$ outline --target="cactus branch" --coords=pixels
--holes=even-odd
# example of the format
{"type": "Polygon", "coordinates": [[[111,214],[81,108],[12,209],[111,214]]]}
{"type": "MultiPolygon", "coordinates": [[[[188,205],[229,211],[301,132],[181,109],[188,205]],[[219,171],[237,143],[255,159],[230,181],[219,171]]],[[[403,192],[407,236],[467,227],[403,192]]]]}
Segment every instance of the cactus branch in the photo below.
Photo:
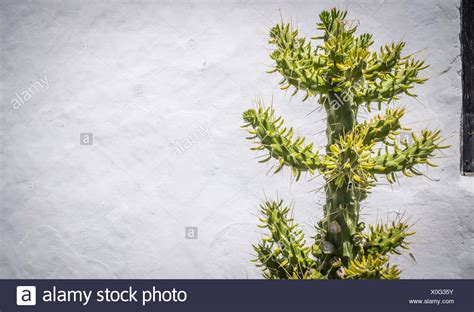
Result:
{"type": "Polygon", "coordinates": [[[369,232],[366,236],[366,242],[364,245],[364,250],[366,254],[378,255],[377,254],[385,255],[389,253],[401,255],[400,249],[408,249],[407,237],[416,234],[413,232],[409,232],[409,227],[406,223],[400,222],[399,223],[393,222],[391,226],[384,224],[378,224],[375,226],[369,226],[369,232]]]}
{"type": "Polygon", "coordinates": [[[253,246],[257,254],[257,261],[264,270],[265,277],[273,279],[286,279],[323,278],[316,269],[318,262],[310,257],[310,253],[311,249],[305,245],[304,234],[293,221],[293,219],[289,216],[290,208],[283,205],[283,201],[279,201],[266,201],[260,205],[262,215],[260,219],[262,223],[260,227],[268,230],[269,235],[264,237],[260,243],[253,246]]]}
{"type": "Polygon", "coordinates": [[[385,141],[389,135],[392,135],[392,140],[394,139],[393,134],[396,134],[397,130],[401,129],[400,120],[405,114],[405,109],[401,107],[393,109],[387,108],[384,116],[378,115],[369,120],[359,124],[355,127],[355,131],[359,133],[365,134],[365,137],[363,143],[367,145],[373,142],[378,142],[385,141]]]}
{"type": "Polygon", "coordinates": [[[271,72],[277,71],[284,77],[280,83],[284,91],[292,85],[295,89],[295,93],[299,90],[306,91],[307,95],[306,98],[311,95],[327,91],[327,85],[322,75],[326,61],[324,56],[317,54],[317,50],[312,49],[311,43],[306,42],[304,38],[298,38],[298,30],[292,30],[290,24],[277,24],[273,29],[271,29],[269,43],[274,45],[276,48],[270,56],[275,62],[275,67],[271,72]]]}
{"type": "Polygon", "coordinates": [[[371,167],[368,171],[373,174],[385,174],[390,182],[393,182],[394,173],[399,172],[403,172],[406,176],[410,177],[414,175],[421,175],[420,171],[415,166],[419,164],[426,164],[429,166],[436,167],[436,165],[430,162],[429,159],[435,157],[435,151],[447,148],[450,146],[441,146],[440,130],[435,131],[427,130],[423,130],[419,136],[412,134],[413,141],[412,145],[405,141],[401,142],[402,146],[400,146],[394,141],[392,152],[382,153],[382,149],[380,149],[377,155],[370,161],[371,167]]]}
{"type": "Polygon", "coordinates": [[[272,108],[261,108],[255,109],[251,109],[245,112],[243,117],[246,124],[242,127],[245,127],[251,135],[248,139],[257,140],[257,144],[254,150],[268,150],[268,156],[259,162],[264,162],[268,161],[272,158],[276,159],[278,164],[275,172],[279,172],[285,165],[291,168],[297,180],[300,178],[302,172],[308,171],[313,174],[321,165],[318,153],[313,151],[313,144],[304,145],[304,137],[297,136],[293,141],[294,129],[283,127],[284,121],[281,117],[276,117],[272,108]]]}
{"type": "Polygon", "coordinates": [[[400,273],[396,265],[394,266],[390,266],[387,256],[375,256],[370,254],[367,256],[363,256],[359,259],[352,260],[349,266],[344,273],[344,278],[349,279],[399,279],[400,273]]]}

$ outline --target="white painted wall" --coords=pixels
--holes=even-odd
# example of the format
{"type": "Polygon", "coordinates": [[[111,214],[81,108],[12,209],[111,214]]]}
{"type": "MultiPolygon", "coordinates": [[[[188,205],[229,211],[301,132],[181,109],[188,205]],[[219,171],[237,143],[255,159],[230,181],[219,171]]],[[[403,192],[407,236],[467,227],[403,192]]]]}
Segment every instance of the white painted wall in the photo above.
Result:
{"type": "Polygon", "coordinates": [[[311,192],[321,187],[322,180],[291,182],[289,171],[276,175],[266,174],[270,167],[257,163],[241,128],[241,113],[252,105],[252,99],[259,95],[269,104],[272,98],[275,108],[287,121],[320,145],[324,144],[322,112],[312,112],[317,104],[303,103],[278,89],[279,76],[266,74],[269,65],[267,35],[270,27],[282,17],[297,24],[303,35],[314,35],[316,19],[320,11],[335,6],[349,9],[349,18],[360,20],[360,31],[373,33],[377,46],[395,40],[406,40],[408,52],[420,51],[419,56],[432,66],[425,72],[431,79],[427,84],[417,87],[418,99],[402,99],[409,112],[405,121],[416,130],[426,126],[441,128],[453,148],[437,161],[440,167],[426,172],[427,178],[405,179],[392,189],[384,183],[374,191],[363,210],[367,222],[396,217],[396,211],[404,212],[417,231],[412,250],[417,262],[406,256],[395,258],[403,269],[403,278],[474,278],[474,178],[461,178],[459,171],[459,126],[461,103],[459,24],[458,0],[378,1],[158,1],[9,1],[1,2],[2,62],[2,182],[0,228],[0,278],[258,278],[260,273],[250,262],[252,255],[251,243],[259,237],[256,216],[258,204],[265,194],[294,202],[296,220],[307,225],[320,214],[324,194],[311,192]],[[48,83],[38,84],[30,100],[13,109],[12,100],[41,78],[48,83]],[[197,240],[185,240],[186,226],[199,227],[197,240]],[[79,145],[80,133],[93,133],[93,145],[79,145]],[[185,146],[184,139],[194,137],[195,143],[185,146]],[[175,151],[177,140],[183,148],[175,151]]]}

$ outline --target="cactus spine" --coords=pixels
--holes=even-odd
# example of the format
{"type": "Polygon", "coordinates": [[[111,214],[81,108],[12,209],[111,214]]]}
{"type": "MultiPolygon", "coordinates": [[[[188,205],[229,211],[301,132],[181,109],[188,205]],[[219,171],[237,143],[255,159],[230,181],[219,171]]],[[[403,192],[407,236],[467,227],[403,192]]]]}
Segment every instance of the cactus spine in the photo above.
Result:
{"type": "Polygon", "coordinates": [[[266,108],[259,102],[257,108],[243,112],[244,128],[251,134],[248,138],[256,143],[254,150],[266,152],[261,162],[276,160],[275,173],[286,167],[290,167],[297,181],[303,173],[311,175],[320,174],[324,177],[326,202],[324,206],[324,216],[315,227],[316,233],[311,244],[307,244],[303,233],[289,215],[290,209],[280,201],[266,201],[261,204],[261,226],[269,232],[254,248],[257,254],[255,261],[263,270],[264,277],[274,279],[320,279],[324,278],[353,279],[377,278],[386,279],[399,278],[400,271],[389,263],[388,255],[397,254],[408,247],[407,237],[414,234],[402,219],[389,224],[377,224],[366,229],[359,217],[360,206],[377,180],[377,176],[384,175],[390,184],[396,182],[398,172],[407,176],[422,175],[416,167],[423,164],[435,166],[428,160],[435,156],[436,151],[448,147],[441,145],[440,131],[422,130],[419,135],[412,133],[413,142],[399,141],[396,137],[400,130],[410,130],[401,126],[400,121],[406,112],[403,107],[391,105],[402,95],[417,96],[410,92],[414,85],[423,83],[427,80],[417,75],[428,66],[410,55],[402,56],[404,42],[383,46],[378,53],[369,51],[373,43],[371,34],[355,35],[357,27],[345,19],[347,12],[334,9],[320,13],[317,27],[323,34],[310,40],[298,37],[298,31],[282,22],[271,29],[269,43],[275,47],[270,56],[276,64],[272,72],[278,72],[283,78],[280,83],[283,90],[293,88],[293,95],[304,93],[303,102],[314,97],[327,113],[327,145],[324,155],[313,149],[313,144],[305,144],[305,137],[293,137],[293,128],[284,127],[284,120],[275,114],[273,108],[266,108]],[[357,119],[359,110],[381,109],[384,104],[386,113],[361,122],[357,119]]]}

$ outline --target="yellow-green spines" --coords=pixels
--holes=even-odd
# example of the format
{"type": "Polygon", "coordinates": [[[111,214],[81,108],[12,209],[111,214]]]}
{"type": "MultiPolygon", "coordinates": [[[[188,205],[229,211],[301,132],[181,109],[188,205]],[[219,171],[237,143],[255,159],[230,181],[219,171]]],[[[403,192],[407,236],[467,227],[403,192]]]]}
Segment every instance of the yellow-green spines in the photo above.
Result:
{"type": "Polygon", "coordinates": [[[248,110],[244,114],[244,120],[246,123],[244,126],[252,136],[248,138],[257,140],[254,149],[259,150],[266,150],[269,154],[260,162],[265,162],[273,158],[277,160],[275,172],[278,172],[286,165],[292,168],[295,173],[296,178],[299,179],[302,172],[308,171],[313,173],[320,167],[320,161],[318,153],[313,152],[313,144],[304,144],[305,138],[298,136],[294,139],[293,137],[294,133],[293,128],[284,128],[284,120],[280,117],[276,117],[273,110],[269,108],[260,108],[248,110]]]}
{"type": "Polygon", "coordinates": [[[401,222],[397,223],[393,222],[391,226],[384,224],[380,224],[369,227],[369,232],[366,236],[366,242],[364,245],[365,254],[371,254],[375,255],[380,254],[385,255],[389,253],[397,254],[401,254],[401,249],[408,249],[407,237],[416,234],[413,232],[409,232],[409,226],[405,223],[401,222]]]}
{"type": "Polygon", "coordinates": [[[310,247],[305,246],[304,235],[302,231],[289,215],[290,211],[289,207],[284,206],[282,200],[279,201],[266,201],[260,205],[260,209],[261,215],[260,220],[261,222],[260,227],[266,229],[268,233],[259,244],[253,246],[257,256],[257,265],[263,267],[264,276],[270,279],[296,279],[325,278],[318,270],[319,262],[311,256],[312,251],[310,247]]]}
{"type": "Polygon", "coordinates": [[[400,271],[396,265],[390,267],[389,261],[387,257],[382,255],[374,255],[370,254],[367,256],[363,255],[356,259],[352,260],[348,267],[344,271],[343,278],[348,279],[400,279],[400,271]]]}
{"type": "Polygon", "coordinates": [[[396,140],[395,134],[396,136],[398,130],[401,129],[400,120],[404,116],[405,112],[405,108],[401,107],[395,108],[387,108],[384,115],[377,115],[369,120],[360,123],[355,127],[355,131],[364,137],[364,144],[369,144],[373,142],[378,142],[388,140],[386,139],[396,140]]]}
{"type": "Polygon", "coordinates": [[[260,102],[257,108],[248,110],[243,114],[244,126],[255,145],[252,150],[263,151],[261,162],[274,161],[275,173],[289,166],[297,181],[305,172],[308,176],[320,174],[324,179],[325,203],[323,207],[324,216],[315,226],[316,234],[311,244],[306,244],[303,233],[290,216],[290,209],[280,201],[265,201],[261,206],[261,226],[266,232],[260,243],[254,246],[257,257],[255,261],[262,268],[264,277],[274,279],[315,279],[326,278],[349,279],[397,279],[400,275],[398,268],[389,264],[388,254],[398,254],[410,246],[406,239],[415,233],[409,231],[409,226],[402,221],[365,227],[359,218],[361,205],[377,182],[379,176],[385,176],[389,183],[397,181],[399,173],[411,177],[421,175],[420,166],[437,166],[430,161],[443,147],[440,131],[423,130],[406,141],[399,139],[401,132],[410,130],[401,124],[406,111],[404,107],[394,107],[390,104],[404,95],[415,96],[413,88],[427,79],[419,76],[427,66],[412,55],[403,55],[405,43],[401,42],[384,45],[377,52],[371,49],[374,41],[371,34],[356,35],[358,23],[346,19],[347,11],[334,9],[321,12],[316,28],[323,33],[308,40],[300,36],[291,24],[281,22],[271,29],[269,42],[274,48],[270,55],[275,65],[269,72],[281,74],[280,86],[284,90],[291,89],[292,95],[301,93],[303,101],[313,98],[326,114],[326,149],[320,151],[301,136],[295,136],[293,127],[284,126],[284,120],[275,114],[274,108],[265,108],[260,102]],[[382,104],[385,111],[362,121],[358,116],[360,110],[382,110],[382,104]]]}
{"type": "Polygon", "coordinates": [[[435,166],[428,159],[435,157],[435,151],[447,148],[449,146],[441,146],[442,141],[439,130],[434,131],[428,130],[423,130],[420,135],[412,134],[413,143],[402,141],[399,143],[390,144],[392,151],[389,151],[387,144],[386,147],[385,152],[381,153],[382,149],[379,149],[377,155],[370,160],[371,168],[369,171],[373,174],[385,174],[389,182],[393,182],[394,173],[401,172],[408,176],[415,175],[421,175],[420,171],[416,168],[416,165],[425,164],[432,166],[435,166]]]}
{"type": "Polygon", "coordinates": [[[317,54],[317,51],[313,50],[311,44],[303,38],[298,38],[298,30],[292,30],[290,24],[279,24],[271,29],[269,43],[277,47],[269,56],[276,62],[276,67],[271,72],[277,71],[284,77],[280,83],[283,90],[287,89],[291,86],[295,87],[295,92],[302,90],[306,92],[307,97],[318,92],[324,92],[327,88],[327,83],[324,79],[322,74],[325,68],[326,61],[324,56],[317,54]]]}

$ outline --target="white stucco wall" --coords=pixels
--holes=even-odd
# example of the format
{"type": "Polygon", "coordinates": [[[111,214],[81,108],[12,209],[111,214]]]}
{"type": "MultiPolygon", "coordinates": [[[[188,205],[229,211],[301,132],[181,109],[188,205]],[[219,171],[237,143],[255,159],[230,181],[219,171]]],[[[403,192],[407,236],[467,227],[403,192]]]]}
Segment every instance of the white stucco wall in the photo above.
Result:
{"type": "Polygon", "coordinates": [[[266,73],[269,64],[267,38],[269,28],[282,16],[293,21],[304,35],[314,35],[316,19],[320,11],[335,6],[349,9],[349,18],[360,20],[360,31],[374,33],[375,46],[397,40],[407,41],[407,52],[416,52],[431,65],[425,74],[431,78],[425,85],[417,86],[418,100],[404,98],[401,102],[409,108],[405,122],[415,129],[439,127],[453,147],[437,162],[441,167],[426,171],[426,178],[401,179],[401,185],[392,188],[382,181],[364,205],[363,214],[367,222],[395,218],[398,212],[405,213],[417,231],[412,248],[416,263],[407,255],[396,258],[403,270],[402,278],[474,278],[474,179],[459,175],[459,127],[461,103],[460,55],[458,0],[312,1],[125,1],[12,1],[1,1],[2,57],[1,61],[2,155],[0,235],[0,278],[259,278],[259,272],[250,262],[253,255],[251,244],[259,238],[256,216],[257,208],[264,194],[294,202],[296,221],[307,224],[321,215],[322,193],[313,191],[322,186],[322,180],[291,182],[288,169],[275,176],[267,173],[270,167],[257,162],[241,128],[241,113],[252,105],[252,99],[259,95],[269,104],[272,98],[276,110],[292,125],[319,145],[324,145],[324,114],[313,111],[317,105],[293,98],[278,89],[279,75],[266,73]],[[13,108],[12,100],[40,79],[44,80],[29,100],[13,108]],[[198,226],[198,239],[185,240],[186,226],[198,226]],[[80,133],[93,133],[93,145],[79,145],[80,133]],[[194,145],[183,142],[194,137],[194,145]],[[183,149],[176,150],[177,140],[183,149]]]}

